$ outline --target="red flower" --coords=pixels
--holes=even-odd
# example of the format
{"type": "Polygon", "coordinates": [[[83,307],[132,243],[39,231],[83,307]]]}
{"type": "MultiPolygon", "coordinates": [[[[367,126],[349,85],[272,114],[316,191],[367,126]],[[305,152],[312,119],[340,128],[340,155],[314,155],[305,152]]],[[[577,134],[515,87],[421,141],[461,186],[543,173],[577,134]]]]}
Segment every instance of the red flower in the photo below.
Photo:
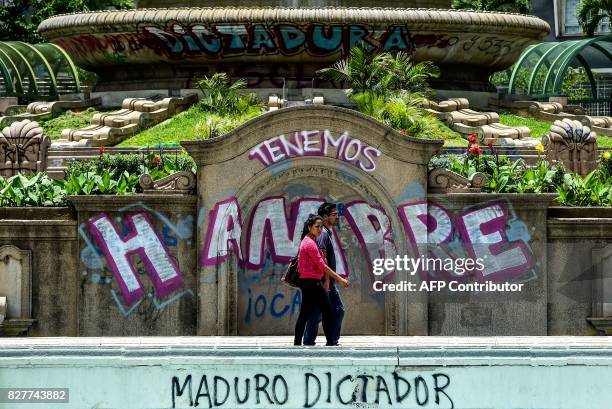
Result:
{"type": "Polygon", "coordinates": [[[400,134],[405,135],[406,135],[406,131],[402,129],[402,130],[399,131],[400,134]]]}
{"type": "Polygon", "coordinates": [[[99,149],[99,154],[101,155],[105,153],[106,149],[104,146],[100,146],[99,149]]]}
{"type": "Polygon", "coordinates": [[[482,148],[477,144],[472,144],[470,148],[469,149],[469,153],[472,155],[478,155],[482,153],[482,148]]]}
{"type": "Polygon", "coordinates": [[[488,138],[487,145],[490,148],[492,148],[494,143],[494,139],[492,138],[490,138],[489,140],[488,138]]]}
{"type": "Polygon", "coordinates": [[[469,134],[468,137],[468,141],[472,144],[476,144],[477,142],[477,138],[476,134],[469,134]]]}
{"type": "Polygon", "coordinates": [[[153,167],[157,167],[159,165],[160,161],[160,160],[159,156],[155,155],[152,161],[152,165],[153,167]]]}

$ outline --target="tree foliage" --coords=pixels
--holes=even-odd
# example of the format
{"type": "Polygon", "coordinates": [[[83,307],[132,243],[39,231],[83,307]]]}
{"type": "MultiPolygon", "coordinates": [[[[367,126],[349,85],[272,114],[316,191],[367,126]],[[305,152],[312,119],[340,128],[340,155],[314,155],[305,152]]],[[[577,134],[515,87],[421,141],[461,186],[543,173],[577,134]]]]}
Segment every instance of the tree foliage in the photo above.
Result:
{"type": "Polygon", "coordinates": [[[433,94],[427,80],[439,76],[439,69],[431,62],[414,62],[409,54],[401,52],[393,54],[388,52],[372,53],[363,44],[351,49],[347,59],[338,61],[333,66],[318,71],[319,75],[327,79],[345,84],[351,87],[347,93],[359,111],[378,120],[395,129],[407,134],[423,137],[434,138],[440,133],[437,121],[423,110],[427,103],[426,99],[433,94]]]}
{"type": "Polygon", "coordinates": [[[479,11],[490,11],[511,12],[525,14],[529,14],[531,7],[529,0],[453,0],[451,7],[454,9],[467,9],[479,11]]]}
{"type": "Polygon", "coordinates": [[[431,91],[426,79],[439,76],[439,69],[430,62],[413,62],[411,56],[403,52],[392,54],[387,52],[379,53],[370,53],[365,46],[361,45],[351,49],[347,58],[337,62],[331,67],[319,70],[318,74],[327,79],[351,85],[351,93],[369,91],[388,96],[398,91],[403,91],[407,93],[417,93],[426,94],[431,91]]]}
{"type": "Polygon", "coordinates": [[[0,41],[22,41],[30,43],[35,43],[43,41],[37,30],[38,25],[44,20],[55,15],[67,13],[111,9],[126,9],[133,8],[133,0],[11,0],[8,5],[0,8],[0,41]]]}
{"type": "Polygon", "coordinates": [[[578,10],[578,20],[584,33],[588,36],[592,37],[599,24],[606,18],[608,19],[608,25],[612,19],[612,0],[582,0],[579,5],[578,10]]]}

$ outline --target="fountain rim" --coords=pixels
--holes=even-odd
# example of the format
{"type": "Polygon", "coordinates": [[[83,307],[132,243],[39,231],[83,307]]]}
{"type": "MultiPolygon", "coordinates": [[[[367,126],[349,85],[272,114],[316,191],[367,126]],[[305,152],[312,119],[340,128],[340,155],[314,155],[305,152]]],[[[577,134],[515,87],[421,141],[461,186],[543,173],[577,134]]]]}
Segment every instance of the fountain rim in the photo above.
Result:
{"type": "Polygon", "coordinates": [[[159,8],[124,10],[109,10],[73,13],[57,15],[45,20],[38,26],[38,30],[47,40],[70,34],[79,34],[82,28],[86,33],[100,33],[117,32],[117,26],[133,26],[144,22],[165,25],[168,21],[190,23],[263,23],[267,24],[290,23],[337,23],[348,24],[352,23],[369,24],[411,24],[416,26],[427,23],[433,32],[450,26],[454,30],[465,25],[465,31],[473,31],[467,28],[484,27],[502,32],[511,32],[519,30],[524,34],[528,32],[541,36],[550,33],[550,25],[537,17],[518,13],[446,9],[358,7],[293,8],[263,7],[194,7],[192,8],[159,8]]]}

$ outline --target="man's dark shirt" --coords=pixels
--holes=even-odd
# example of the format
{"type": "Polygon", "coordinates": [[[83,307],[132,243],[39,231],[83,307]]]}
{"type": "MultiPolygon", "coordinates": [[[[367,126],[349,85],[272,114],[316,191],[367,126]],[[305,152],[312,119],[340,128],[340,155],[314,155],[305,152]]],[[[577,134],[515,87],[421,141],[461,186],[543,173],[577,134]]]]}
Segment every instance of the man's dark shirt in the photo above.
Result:
{"type": "Polygon", "coordinates": [[[332,232],[326,227],[328,226],[323,226],[323,229],[321,233],[317,238],[317,244],[321,250],[325,251],[326,257],[326,263],[331,270],[336,271],[336,260],[332,242],[332,232]]]}

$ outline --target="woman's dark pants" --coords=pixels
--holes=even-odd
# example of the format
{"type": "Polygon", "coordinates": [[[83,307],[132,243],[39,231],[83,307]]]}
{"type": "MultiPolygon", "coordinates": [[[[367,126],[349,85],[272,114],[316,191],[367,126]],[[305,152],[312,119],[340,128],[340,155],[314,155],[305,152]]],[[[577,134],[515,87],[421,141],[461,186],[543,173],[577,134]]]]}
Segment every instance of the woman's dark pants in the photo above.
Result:
{"type": "Polygon", "coordinates": [[[302,292],[301,307],[299,315],[296,323],[295,332],[294,345],[301,345],[303,336],[307,322],[313,311],[318,307],[322,314],[322,320],[323,328],[327,341],[327,345],[333,345],[334,343],[331,325],[332,321],[332,308],[329,299],[324,289],[320,280],[307,278],[300,280],[300,287],[302,292]]]}

